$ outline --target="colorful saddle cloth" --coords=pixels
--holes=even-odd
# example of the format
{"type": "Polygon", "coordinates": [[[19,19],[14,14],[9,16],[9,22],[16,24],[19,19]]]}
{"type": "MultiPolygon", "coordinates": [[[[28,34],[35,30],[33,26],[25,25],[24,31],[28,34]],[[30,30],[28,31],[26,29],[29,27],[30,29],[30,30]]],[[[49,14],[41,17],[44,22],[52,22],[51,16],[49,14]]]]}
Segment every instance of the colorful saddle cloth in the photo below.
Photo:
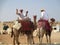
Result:
{"type": "Polygon", "coordinates": [[[25,31],[33,30],[34,27],[33,22],[29,21],[20,21],[20,22],[22,26],[22,30],[25,31]]]}
{"type": "Polygon", "coordinates": [[[48,21],[44,20],[39,20],[38,23],[38,28],[39,28],[43,25],[45,25],[46,30],[50,30],[51,28],[51,27],[48,21]]]}

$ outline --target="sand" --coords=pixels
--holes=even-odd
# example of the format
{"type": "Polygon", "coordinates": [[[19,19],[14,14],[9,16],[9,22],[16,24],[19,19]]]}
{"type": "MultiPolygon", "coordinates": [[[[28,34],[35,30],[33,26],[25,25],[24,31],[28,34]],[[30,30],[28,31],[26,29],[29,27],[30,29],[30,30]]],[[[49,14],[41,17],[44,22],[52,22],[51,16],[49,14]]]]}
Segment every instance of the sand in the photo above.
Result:
{"type": "MultiPolygon", "coordinates": [[[[0,43],[11,44],[13,43],[13,38],[9,37],[11,36],[7,34],[3,34],[1,35],[0,33],[0,43]]],[[[52,32],[51,38],[51,42],[54,43],[60,43],[60,32],[54,32],[56,33],[52,32]]],[[[27,43],[27,39],[26,35],[21,35],[23,36],[19,37],[19,41],[23,44],[27,43]]],[[[40,42],[38,41],[38,37],[34,37],[35,44],[36,43],[40,42]]],[[[43,40],[42,42],[44,43],[48,43],[46,41],[46,37],[44,35],[43,40]]]]}

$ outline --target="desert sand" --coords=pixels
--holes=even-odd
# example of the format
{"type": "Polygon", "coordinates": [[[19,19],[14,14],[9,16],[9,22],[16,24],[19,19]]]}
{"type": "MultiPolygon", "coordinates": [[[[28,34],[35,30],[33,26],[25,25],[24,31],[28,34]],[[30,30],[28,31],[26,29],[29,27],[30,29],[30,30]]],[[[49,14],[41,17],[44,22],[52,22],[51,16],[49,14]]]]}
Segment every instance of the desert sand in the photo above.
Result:
{"type": "MultiPolygon", "coordinates": [[[[4,34],[0,35],[0,43],[5,44],[12,44],[13,42],[13,38],[11,38],[11,36],[7,34],[4,34]]],[[[58,44],[60,43],[60,32],[52,32],[51,39],[51,43],[58,44]]],[[[19,38],[20,43],[25,44],[27,43],[27,39],[26,35],[23,35],[20,37],[19,38]]],[[[40,42],[38,41],[38,37],[34,37],[35,44],[36,43],[40,42]]],[[[48,43],[46,41],[46,37],[44,35],[43,40],[42,42],[44,43],[48,43]]]]}

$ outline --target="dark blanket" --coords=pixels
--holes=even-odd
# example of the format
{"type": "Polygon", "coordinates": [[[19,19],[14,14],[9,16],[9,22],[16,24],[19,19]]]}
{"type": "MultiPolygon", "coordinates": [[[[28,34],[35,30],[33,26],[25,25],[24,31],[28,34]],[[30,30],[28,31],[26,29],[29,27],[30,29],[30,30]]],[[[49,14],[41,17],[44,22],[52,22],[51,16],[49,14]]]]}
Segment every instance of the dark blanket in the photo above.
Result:
{"type": "Polygon", "coordinates": [[[24,31],[33,30],[34,27],[33,22],[29,21],[20,21],[20,22],[22,25],[22,30],[24,31]]]}

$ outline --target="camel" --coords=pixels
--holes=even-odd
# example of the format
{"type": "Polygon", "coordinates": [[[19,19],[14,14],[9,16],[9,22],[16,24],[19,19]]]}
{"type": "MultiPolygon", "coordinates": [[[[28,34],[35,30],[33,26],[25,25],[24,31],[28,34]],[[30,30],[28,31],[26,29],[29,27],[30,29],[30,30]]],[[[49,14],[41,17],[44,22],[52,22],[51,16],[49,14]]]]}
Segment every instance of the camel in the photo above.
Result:
{"type": "Polygon", "coordinates": [[[17,44],[18,45],[21,43],[18,41],[20,33],[25,34],[26,34],[27,38],[27,40],[28,44],[32,44],[30,45],[34,44],[33,36],[33,32],[36,28],[36,16],[34,16],[34,23],[31,21],[25,21],[17,20],[20,24],[21,22],[21,27],[17,29],[16,28],[12,28],[11,37],[13,37],[13,45],[15,45],[15,40],[17,44]]]}
{"type": "Polygon", "coordinates": [[[37,27],[38,27],[38,37],[39,37],[39,45],[42,45],[42,40],[45,33],[46,39],[48,44],[48,43],[49,40],[49,43],[51,45],[51,32],[52,32],[52,27],[55,20],[52,18],[50,20],[52,21],[50,22],[50,28],[48,29],[46,28],[46,24],[44,20],[43,23],[39,21],[37,27]],[[38,27],[39,26],[39,27],[38,27]]]}

